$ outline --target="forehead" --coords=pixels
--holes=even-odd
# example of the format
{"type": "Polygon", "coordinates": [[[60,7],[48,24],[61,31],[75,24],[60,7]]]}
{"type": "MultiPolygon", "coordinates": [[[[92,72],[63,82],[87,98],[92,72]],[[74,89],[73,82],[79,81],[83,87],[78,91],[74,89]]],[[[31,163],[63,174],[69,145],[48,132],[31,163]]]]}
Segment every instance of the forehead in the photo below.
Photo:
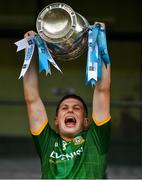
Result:
{"type": "Polygon", "coordinates": [[[60,105],[60,106],[67,105],[76,105],[83,106],[82,102],[80,100],[73,98],[69,98],[64,100],[63,100],[61,104],[60,105]]]}

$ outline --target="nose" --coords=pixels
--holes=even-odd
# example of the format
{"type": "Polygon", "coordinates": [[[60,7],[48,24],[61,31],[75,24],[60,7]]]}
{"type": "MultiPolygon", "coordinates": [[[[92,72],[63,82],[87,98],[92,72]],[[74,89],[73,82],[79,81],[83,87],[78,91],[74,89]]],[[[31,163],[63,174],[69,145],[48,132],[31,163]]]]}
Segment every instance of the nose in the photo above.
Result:
{"type": "Polygon", "coordinates": [[[71,107],[67,109],[69,110],[68,111],[69,113],[73,113],[73,108],[71,107]]]}

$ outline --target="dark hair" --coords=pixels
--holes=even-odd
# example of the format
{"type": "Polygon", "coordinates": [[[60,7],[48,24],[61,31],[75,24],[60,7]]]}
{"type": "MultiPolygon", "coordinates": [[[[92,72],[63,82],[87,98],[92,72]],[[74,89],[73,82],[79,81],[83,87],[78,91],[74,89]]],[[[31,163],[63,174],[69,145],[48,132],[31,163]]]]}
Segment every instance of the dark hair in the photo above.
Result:
{"type": "Polygon", "coordinates": [[[64,96],[63,96],[59,102],[58,102],[56,110],[56,116],[58,113],[58,111],[61,103],[66,99],[72,98],[75,99],[79,100],[83,105],[85,113],[86,118],[88,115],[88,110],[86,104],[83,99],[79,96],[75,94],[69,94],[64,96]]]}

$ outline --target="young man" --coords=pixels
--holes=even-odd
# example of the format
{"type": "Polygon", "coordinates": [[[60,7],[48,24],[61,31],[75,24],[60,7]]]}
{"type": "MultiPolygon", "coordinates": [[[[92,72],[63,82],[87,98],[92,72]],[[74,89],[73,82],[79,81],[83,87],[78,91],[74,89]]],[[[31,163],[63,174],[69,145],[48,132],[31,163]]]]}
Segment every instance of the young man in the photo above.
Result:
{"type": "MultiPolygon", "coordinates": [[[[105,174],[106,164],[110,133],[110,66],[105,67],[103,63],[102,70],[102,77],[101,81],[97,82],[94,90],[92,106],[92,116],[93,120],[91,122],[89,119],[86,105],[82,99],[79,96],[73,95],[64,96],[57,106],[55,119],[54,120],[57,130],[52,130],[48,122],[48,119],[44,105],[41,99],[39,94],[38,81],[38,76],[36,64],[34,60],[32,60],[30,67],[23,80],[25,100],[27,105],[30,127],[36,146],[38,152],[40,157],[41,163],[42,178],[51,179],[97,179],[104,178],[105,174]]],[[[27,36],[35,33],[33,31],[29,31],[24,35],[27,36]]]]}

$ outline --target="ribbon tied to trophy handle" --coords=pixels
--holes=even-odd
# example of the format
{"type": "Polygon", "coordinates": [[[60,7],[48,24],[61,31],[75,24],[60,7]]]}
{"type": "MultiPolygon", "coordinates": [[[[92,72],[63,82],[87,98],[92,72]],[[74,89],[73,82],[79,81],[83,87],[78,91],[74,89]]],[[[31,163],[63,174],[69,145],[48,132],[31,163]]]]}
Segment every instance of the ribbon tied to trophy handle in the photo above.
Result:
{"type": "Polygon", "coordinates": [[[110,61],[107,48],[107,42],[106,37],[105,24],[101,22],[95,22],[94,25],[90,25],[89,27],[88,34],[88,52],[87,57],[86,74],[86,82],[92,85],[92,86],[96,84],[97,81],[101,80],[102,72],[102,60],[107,68],[107,64],[110,64],[110,61]]]}
{"type": "Polygon", "coordinates": [[[22,50],[25,49],[25,56],[24,61],[19,78],[24,77],[24,76],[28,69],[35,49],[35,45],[36,46],[38,50],[39,62],[39,72],[42,72],[44,69],[46,72],[46,74],[51,74],[50,66],[49,62],[59,71],[62,73],[62,72],[54,60],[46,44],[42,38],[37,34],[35,33],[36,34],[27,36],[23,39],[16,42],[15,41],[15,45],[17,45],[17,52],[22,50]]]}

